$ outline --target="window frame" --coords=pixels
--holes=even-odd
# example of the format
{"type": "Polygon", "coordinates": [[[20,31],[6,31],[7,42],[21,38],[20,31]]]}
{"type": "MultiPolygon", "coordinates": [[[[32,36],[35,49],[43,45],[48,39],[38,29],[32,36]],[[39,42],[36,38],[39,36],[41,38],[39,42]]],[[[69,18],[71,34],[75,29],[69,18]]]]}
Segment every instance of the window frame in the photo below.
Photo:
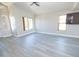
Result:
{"type": "Polygon", "coordinates": [[[23,27],[24,32],[25,31],[29,31],[33,29],[33,26],[32,29],[29,29],[30,28],[29,25],[29,19],[32,19],[32,27],[33,25],[33,19],[32,18],[22,17],[23,27]],[[28,29],[26,30],[25,22],[25,18],[27,18],[27,27],[28,29]]]}

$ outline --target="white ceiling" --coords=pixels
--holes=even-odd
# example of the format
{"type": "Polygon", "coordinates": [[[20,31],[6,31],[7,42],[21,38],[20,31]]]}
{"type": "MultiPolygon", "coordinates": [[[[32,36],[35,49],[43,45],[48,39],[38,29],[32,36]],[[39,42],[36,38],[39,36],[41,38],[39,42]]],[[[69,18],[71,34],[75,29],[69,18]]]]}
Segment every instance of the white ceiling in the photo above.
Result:
{"type": "Polygon", "coordinates": [[[36,5],[31,6],[29,5],[33,2],[23,2],[20,4],[24,4],[22,5],[26,7],[27,5],[34,13],[38,15],[41,14],[52,12],[59,12],[64,10],[64,11],[68,10],[66,11],[71,10],[79,10],[79,3],[77,2],[39,2],[39,5],[41,6],[34,6],[36,5]]]}
{"type": "Polygon", "coordinates": [[[0,3],[0,8],[1,8],[6,6],[0,3]]]}

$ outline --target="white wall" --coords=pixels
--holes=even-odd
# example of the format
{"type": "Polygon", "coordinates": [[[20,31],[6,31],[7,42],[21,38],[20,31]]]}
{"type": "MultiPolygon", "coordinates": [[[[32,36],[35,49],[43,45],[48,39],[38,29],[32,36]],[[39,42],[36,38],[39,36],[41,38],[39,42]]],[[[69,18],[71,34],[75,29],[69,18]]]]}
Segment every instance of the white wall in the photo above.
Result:
{"type": "Polygon", "coordinates": [[[1,7],[0,10],[0,37],[4,37],[11,36],[11,28],[9,19],[8,12],[7,8],[5,7],[1,7]]]}
{"type": "Polygon", "coordinates": [[[21,35],[29,33],[34,31],[35,29],[34,30],[35,26],[33,29],[33,30],[27,32],[23,30],[23,24],[22,17],[26,17],[31,18],[33,19],[33,23],[35,19],[34,18],[35,15],[34,14],[26,5],[26,9],[24,8],[22,7],[24,6],[16,5],[12,6],[14,7],[12,13],[13,18],[14,17],[16,23],[15,24],[16,28],[14,32],[15,32],[15,35],[21,35]]]}
{"type": "Polygon", "coordinates": [[[73,24],[75,25],[67,25],[67,30],[65,31],[58,31],[58,28],[59,16],[63,15],[69,12],[64,11],[62,12],[54,13],[50,13],[37,16],[36,19],[36,28],[37,32],[49,33],[53,34],[52,33],[59,35],[62,34],[60,35],[65,34],[67,37],[68,35],[72,36],[79,37],[79,24],[77,25],[73,24]]]}
{"type": "MultiPolygon", "coordinates": [[[[23,34],[27,34],[27,33],[33,32],[35,30],[35,25],[34,27],[33,30],[27,32],[23,30],[23,22],[22,22],[22,17],[28,17],[28,18],[32,18],[34,23],[35,22],[34,20],[36,19],[33,18],[35,17],[35,14],[28,8],[27,5],[25,9],[23,6],[17,3],[16,4],[12,4],[10,3],[10,4],[9,3],[3,3],[4,5],[8,6],[8,10],[7,13],[8,13],[9,10],[9,19],[8,18],[5,21],[0,20],[0,37],[5,36],[6,38],[7,36],[14,35],[14,36],[17,36],[17,35],[23,35],[23,34]],[[5,22],[5,26],[3,25],[1,23],[5,22]]],[[[5,14],[6,12],[3,13],[2,14],[5,14]]],[[[2,12],[2,11],[0,10],[2,12]]],[[[7,15],[8,16],[8,14],[7,15]]],[[[3,9],[4,10],[4,9],[3,9]]],[[[6,11],[6,10],[5,10],[6,11]]],[[[1,14],[1,13],[0,13],[1,14]]]]}

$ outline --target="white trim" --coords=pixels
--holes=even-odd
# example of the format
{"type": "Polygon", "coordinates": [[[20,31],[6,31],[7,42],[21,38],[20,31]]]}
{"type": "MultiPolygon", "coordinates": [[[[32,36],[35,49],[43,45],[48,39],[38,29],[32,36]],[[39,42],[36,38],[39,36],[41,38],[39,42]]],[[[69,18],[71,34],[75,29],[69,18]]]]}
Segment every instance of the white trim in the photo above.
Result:
{"type": "Polygon", "coordinates": [[[0,37],[9,37],[13,35],[11,34],[8,34],[4,35],[0,35],[0,37]]]}
{"type": "Polygon", "coordinates": [[[21,37],[27,35],[34,33],[36,32],[34,31],[30,32],[29,32],[18,35],[15,35],[15,37],[21,37]]]}
{"type": "Polygon", "coordinates": [[[61,34],[57,33],[53,33],[41,32],[36,32],[38,33],[51,35],[63,36],[66,37],[78,38],[79,38],[79,36],[73,35],[61,34]]]}

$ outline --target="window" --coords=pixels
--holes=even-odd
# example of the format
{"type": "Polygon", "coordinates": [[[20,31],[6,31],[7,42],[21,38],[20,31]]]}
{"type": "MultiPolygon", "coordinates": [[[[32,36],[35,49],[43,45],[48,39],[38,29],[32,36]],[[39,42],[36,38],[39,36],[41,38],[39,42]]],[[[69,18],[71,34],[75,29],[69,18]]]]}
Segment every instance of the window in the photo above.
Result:
{"type": "Polygon", "coordinates": [[[33,29],[33,23],[32,19],[28,19],[29,29],[29,30],[33,29]]]}
{"type": "Polygon", "coordinates": [[[28,20],[25,16],[24,21],[25,25],[23,26],[25,26],[25,30],[28,31],[28,20]]]}
{"type": "Polygon", "coordinates": [[[23,27],[24,31],[32,30],[33,28],[33,20],[29,18],[25,17],[23,17],[23,27]]]}
{"type": "Polygon", "coordinates": [[[64,30],[62,31],[66,30],[66,15],[62,15],[64,16],[60,16],[59,19],[59,30],[64,30]]]}

